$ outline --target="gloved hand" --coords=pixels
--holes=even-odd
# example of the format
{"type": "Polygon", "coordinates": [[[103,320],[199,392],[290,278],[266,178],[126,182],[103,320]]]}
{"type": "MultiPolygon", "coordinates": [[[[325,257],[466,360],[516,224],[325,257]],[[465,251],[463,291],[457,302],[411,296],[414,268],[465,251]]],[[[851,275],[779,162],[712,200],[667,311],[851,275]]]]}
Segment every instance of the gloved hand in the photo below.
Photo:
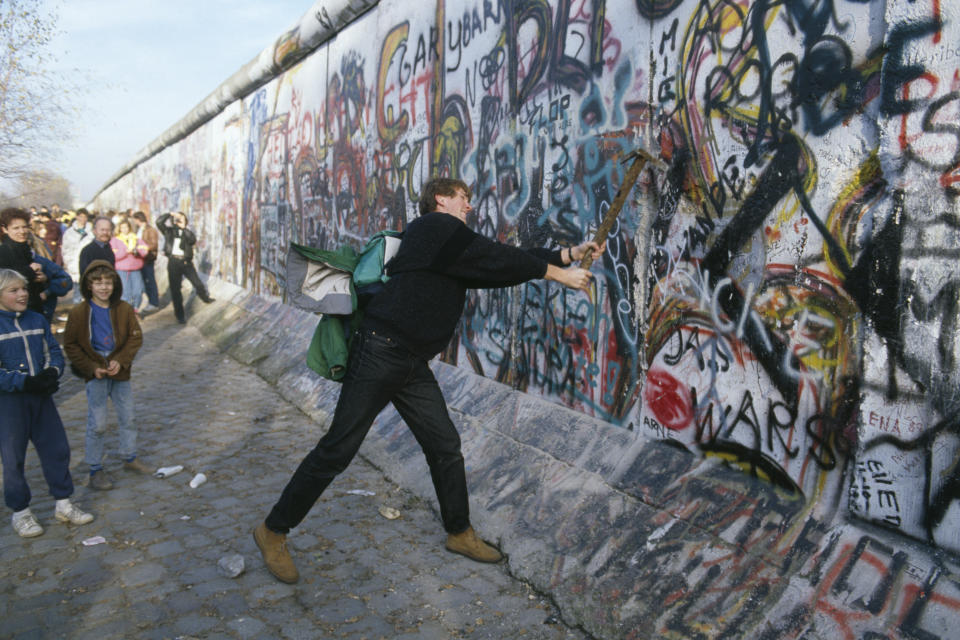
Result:
{"type": "Polygon", "coordinates": [[[37,375],[29,376],[25,377],[23,385],[23,391],[27,393],[32,393],[39,394],[46,393],[46,390],[48,383],[41,373],[37,375]]]}
{"type": "Polygon", "coordinates": [[[23,391],[28,393],[45,394],[51,394],[57,391],[59,387],[59,381],[58,383],[59,373],[55,368],[50,367],[35,375],[26,377],[24,381],[23,391]]]}
{"type": "Polygon", "coordinates": [[[56,392],[59,388],[59,371],[53,367],[48,367],[42,371],[39,375],[43,378],[47,385],[45,393],[52,394],[56,392]]]}
{"type": "Polygon", "coordinates": [[[57,381],[59,378],[59,372],[56,368],[52,367],[48,367],[42,371],[39,375],[51,381],[57,381]]]}

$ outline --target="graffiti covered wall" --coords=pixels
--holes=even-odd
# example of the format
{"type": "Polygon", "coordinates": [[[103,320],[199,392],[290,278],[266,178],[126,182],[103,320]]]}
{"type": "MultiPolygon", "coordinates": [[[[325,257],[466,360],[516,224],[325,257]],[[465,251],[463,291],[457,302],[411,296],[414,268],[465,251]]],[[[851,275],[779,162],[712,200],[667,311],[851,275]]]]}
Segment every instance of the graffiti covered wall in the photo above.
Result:
{"type": "MultiPolygon", "coordinates": [[[[664,162],[643,172],[615,226],[591,292],[572,292],[543,281],[470,295],[457,336],[442,356],[447,362],[655,439],[668,440],[768,480],[821,516],[870,522],[952,554],[960,552],[960,371],[958,367],[960,136],[960,7],[935,0],[451,0],[419,4],[382,0],[293,67],[226,108],[185,137],[139,163],[97,196],[97,207],[187,212],[198,232],[201,270],[266,296],[283,296],[286,247],[290,241],[318,246],[359,245],[377,229],[400,229],[415,216],[420,185],[433,174],[459,177],[472,186],[476,230],[521,247],[565,247],[591,237],[622,183],[627,153],[643,147],[664,162]]],[[[297,47],[296,30],[277,41],[284,52],[297,47]]]]}

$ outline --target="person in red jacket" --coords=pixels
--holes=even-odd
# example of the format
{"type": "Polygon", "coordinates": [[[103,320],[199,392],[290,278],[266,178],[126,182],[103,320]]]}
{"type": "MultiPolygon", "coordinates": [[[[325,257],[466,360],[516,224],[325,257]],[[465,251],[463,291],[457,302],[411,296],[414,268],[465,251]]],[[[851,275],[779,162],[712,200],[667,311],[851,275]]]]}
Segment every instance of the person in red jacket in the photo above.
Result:
{"type": "Polygon", "coordinates": [[[110,239],[109,243],[114,253],[115,259],[114,266],[120,278],[123,290],[123,300],[132,306],[135,312],[139,313],[144,289],[144,283],[141,271],[144,265],[144,259],[148,252],[148,248],[145,242],[137,236],[128,220],[124,219],[118,223],[115,236],[110,239]]]}

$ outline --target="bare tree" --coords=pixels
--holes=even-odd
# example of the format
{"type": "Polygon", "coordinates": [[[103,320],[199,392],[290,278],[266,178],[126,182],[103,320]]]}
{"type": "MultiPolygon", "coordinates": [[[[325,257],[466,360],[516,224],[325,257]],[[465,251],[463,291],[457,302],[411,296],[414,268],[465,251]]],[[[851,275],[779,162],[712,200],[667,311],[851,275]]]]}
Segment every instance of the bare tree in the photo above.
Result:
{"type": "Polygon", "coordinates": [[[0,207],[14,206],[25,209],[31,206],[49,206],[56,203],[60,205],[63,210],[73,207],[73,196],[70,183],[65,177],[51,172],[35,170],[25,170],[19,174],[15,181],[16,185],[14,195],[0,194],[0,207]]]}
{"type": "Polygon", "coordinates": [[[57,15],[43,9],[43,3],[36,0],[0,0],[0,178],[16,178],[31,168],[42,166],[53,148],[67,137],[69,106],[67,89],[71,81],[66,75],[53,69],[55,57],[50,43],[56,34],[57,15]]]}

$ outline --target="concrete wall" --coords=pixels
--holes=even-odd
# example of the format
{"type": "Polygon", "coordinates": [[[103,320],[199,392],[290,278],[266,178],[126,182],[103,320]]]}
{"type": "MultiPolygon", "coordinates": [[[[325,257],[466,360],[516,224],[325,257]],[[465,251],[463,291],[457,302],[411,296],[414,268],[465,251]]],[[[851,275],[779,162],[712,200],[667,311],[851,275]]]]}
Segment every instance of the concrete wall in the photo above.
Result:
{"type": "MultiPolygon", "coordinates": [[[[282,302],[285,247],[291,241],[315,245],[359,244],[374,231],[413,219],[420,184],[432,174],[456,175],[472,185],[480,232],[522,246],[567,246],[590,236],[622,182],[624,155],[639,146],[659,156],[668,168],[645,171],[619,219],[589,296],[542,283],[471,294],[456,339],[442,356],[453,385],[471,388],[497,381],[514,389],[517,406],[542,399],[566,419],[518,420],[508,434],[522,448],[586,432],[590,451],[567,461],[611,504],[592,530],[618,549],[634,546],[633,558],[598,549],[581,584],[623,595],[664,583],[661,601],[598,596],[583,615],[598,615],[596,605],[660,612],[658,632],[733,638],[747,628],[797,638],[830,622],[862,638],[893,629],[907,637],[947,637],[960,605],[955,559],[960,551],[960,370],[957,194],[960,180],[960,6],[940,1],[453,0],[414,4],[385,0],[356,18],[366,3],[337,3],[350,19],[312,53],[205,120],[164,141],[97,195],[98,207],[186,211],[202,236],[200,269],[267,304],[282,302]],[[728,566],[718,541],[743,549],[757,545],[758,564],[728,566]],[[581,467],[592,455],[619,460],[610,470],[581,467]],[[632,519],[631,512],[646,505],[668,514],[632,519]],[[709,545],[687,537],[690,528],[711,533],[709,545]],[[684,461],[657,466],[662,451],[684,461]],[[937,624],[923,617],[935,601],[937,624]],[[649,542],[680,535],[674,546],[649,542]]],[[[330,22],[321,1],[270,50],[273,59],[305,56],[313,23],[330,22]]],[[[568,476],[546,472],[531,487],[545,513],[567,486],[568,476]]],[[[543,562],[585,557],[587,542],[574,555],[544,549],[543,562]]],[[[585,510],[568,514],[583,519],[600,505],[577,492],[585,510]]],[[[485,513],[517,508],[490,498],[485,513]]],[[[556,584],[565,585],[567,566],[556,566],[556,584]]],[[[488,497],[499,489],[483,483],[473,490],[488,497]]]]}
{"type": "MultiPolygon", "coordinates": [[[[850,520],[842,511],[813,510],[804,496],[699,455],[670,441],[648,440],[623,429],[439,361],[433,365],[463,439],[471,499],[471,520],[485,537],[497,541],[507,555],[510,571],[552,596],[566,621],[604,639],[701,638],[822,639],[955,638],[960,592],[957,560],[930,545],[915,543],[893,532],[850,520]]],[[[327,423],[336,403],[340,385],[319,378],[304,365],[304,352],[317,318],[229,283],[210,279],[216,303],[189,308],[190,320],[230,355],[249,365],[322,426],[327,423]]],[[[436,505],[424,458],[413,436],[392,407],[379,416],[359,452],[391,478],[436,505]]],[[[308,519],[303,529],[323,528],[323,522],[308,519]]],[[[292,472],[298,460],[277,460],[292,472]]],[[[438,517],[437,543],[443,540],[438,517]]]]}

